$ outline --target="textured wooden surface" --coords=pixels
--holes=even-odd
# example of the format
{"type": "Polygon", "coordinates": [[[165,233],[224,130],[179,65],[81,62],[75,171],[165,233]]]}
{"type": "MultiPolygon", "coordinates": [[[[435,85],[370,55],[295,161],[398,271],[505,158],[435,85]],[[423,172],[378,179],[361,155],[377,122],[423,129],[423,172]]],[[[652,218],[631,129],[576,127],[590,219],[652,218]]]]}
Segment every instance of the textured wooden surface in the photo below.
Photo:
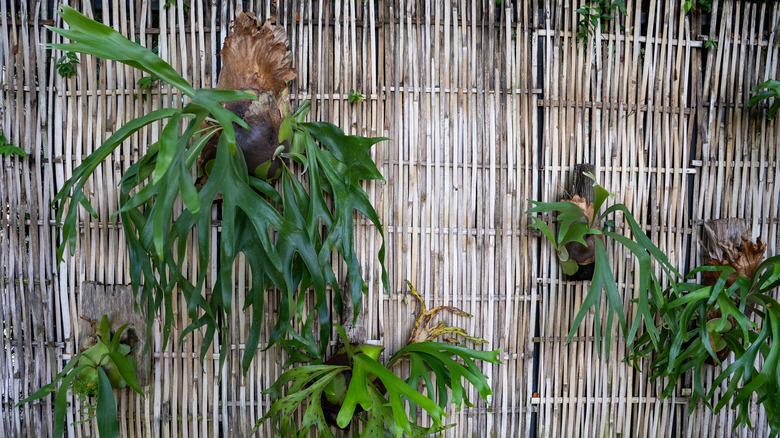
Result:
{"type": "Polygon", "coordinates": [[[119,340],[132,348],[131,355],[136,358],[138,367],[136,373],[139,385],[145,386],[149,385],[151,354],[144,354],[144,349],[147,330],[146,316],[135,312],[134,305],[135,301],[131,286],[127,285],[104,285],[93,282],[84,282],[79,295],[77,345],[77,351],[81,351],[94,345],[96,333],[93,324],[99,323],[103,316],[107,316],[113,332],[126,324],[119,340]]]}
{"type": "MultiPolygon", "coordinates": [[[[746,109],[751,89],[766,79],[778,77],[778,7],[752,2],[713,0],[714,14],[680,12],[681,1],[626,1],[629,13],[597,30],[587,43],[576,40],[579,2],[277,0],[278,10],[270,2],[249,0],[245,6],[263,20],[273,13],[288,32],[299,77],[290,84],[293,105],[312,99],[311,119],[331,121],[352,134],[391,137],[373,151],[387,182],[366,187],[386,227],[390,295],[384,294],[374,256],[379,247],[378,235],[364,220],[357,221],[356,240],[369,287],[365,310],[366,338],[383,342],[390,352],[403,345],[413,320],[413,308],[403,303],[405,278],[411,281],[429,305],[454,305],[476,316],[460,323],[501,350],[502,365],[485,368],[494,392],[491,403],[447,412],[458,425],[445,436],[550,437],[590,436],[767,437],[766,416],[756,409],[753,430],[730,431],[736,418],[728,409],[716,416],[699,403],[688,417],[689,377],[679,384],[672,399],[659,400],[660,386],[622,362],[625,352],[616,335],[610,358],[597,358],[589,320],[571,344],[563,342],[588,285],[565,280],[549,247],[527,228],[526,199],[558,200],[566,189],[575,163],[594,163],[597,180],[631,208],[649,234],[679,269],[688,270],[701,260],[697,249],[703,220],[741,216],[768,245],[767,254],[778,254],[780,205],[778,122],[764,119],[764,108],[746,109]],[[351,89],[366,99],[350,104],[351,89]]],[[[0,132],[30,156],[2,158],[0,169],[0,305],[3,333],[0,339],[0,436],[49,436],[53,419],[52,397],[18,410],[14,404],[48,381],[75,351],[80,296],[84,282],[127,285],[128,258],[120,225],[109,216],[117,207],[117,183],[122,173],[159,134],[155,125],[124,143],[96,173],[86,191],[99,215],[97,219],[84,215],[74,255],[56,263],[57,228],[49,202],[77,165],[121,124],[163,104],[182,105],[180,95],[167,84],[142,92],[136,84],[143,74],[131,68],[81,55],[75,78],[58,77],[53,64],[63,53],[46,49],[40,43],[61,41],[43,26],[63,24],[52,12],[60,2],[0,1],[0,132]]],[[[245,436],[268,407],[269,398],[261,393],[280,375],[283,358],[275,348],[260,354],[245,377],[240,371],[240,359],[248,328],[246,316],[236,311],[227,322],[231,352],[223,370],[213,357],[199,364],[199,332],[161,351],[161,335],[149,339],[152,375],[145,397],[117,390],[122,436],[245,436]]],[[[97,3],[67,2],[150,48],[158,46],[159,54],[196,87],[216,86],[219,51],[236,3],[190,1],[157,10],[157,2],[105,0],[97,3]]],[[[630,311],[633,260],[615,251],[615,272],[630,311]]],[[[241,262],[235,271],[236,308],[241,308],[250,273],[241,262]]],[[[71,407],[67,417],[70,436],[95,436],[93,424],[73,425],[79,411],[71,407]]],[[[175,301],[176,338],[188,322],[183,299],[175,301]]],[[[277,306],[272,295],[266,298],[266,318],[272,319],[277,306]]],[[[194,248],[188,274],[193,276],[199,268],[194,248]]]]}

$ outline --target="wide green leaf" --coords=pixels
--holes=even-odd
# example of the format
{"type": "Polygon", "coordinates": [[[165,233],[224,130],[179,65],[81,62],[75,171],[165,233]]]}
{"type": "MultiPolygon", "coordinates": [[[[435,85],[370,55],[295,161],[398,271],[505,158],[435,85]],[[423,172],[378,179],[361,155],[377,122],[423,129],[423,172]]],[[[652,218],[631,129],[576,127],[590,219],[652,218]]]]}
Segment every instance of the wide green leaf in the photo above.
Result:
{"type": "Polygon", "coordinates": [[[443,409],[432,400],[421,394],[378,362],[362,353],[353,355],[354,362],[353,373],[344,403],[338,415],[337,422],[340,427],[345,427],[351,422],[357,405],[360,404],[364,409],[371,408],[371,398],[368,387],[373,384],[368,382],[368,373],[372,374],[380,380],[387,391],[393,413],[393,417],[396,428],[396,436],[400,437],[404,433],[410,434],[412,430],[402,397],[406,398],[411,402],[427,411],[436,426],[441,426],[442,417],[446,415],[443,409]]]}
{"type": "Polygon", "coordinates": [[[595,245],[595,261],[593,278],[585,298],[573,321],[567,339],[567,343],[571,341],[592,306],[594,310],[594,327],[597,351],[600,356],[602,349],[601,338],[602,332],[601,293],[605,291],[607,307],[606,311],[607,321],[603,328],[604,336],[604,353],[608,358],[613,330],[613,315],[617,315],[619,324],[623,333],[627,333],[627,328],[623,305],[614,276],[609,266],[604,243],[599,239],[594,239],[595,245]]]}
{"type": "Polygon", "coordinates": [[[108,378],[102,367],[97,367],[98,376],[97,405],[96,416],[100,438],[114,438],[119,436],[119,432],[118,419],[115,400],[112,388],[108,378]]]}
{"type": "Polygon", "coordinates": [[[62,227],[62,243],[58,248],[58,257],[61,261],[66,246],[70,247],[72,255],[75,250],[75,246],[77,234],[77,226],[76,222],[78,210],[77,206],[88,202],[83,192],[83,186],[94,171],[125,139],[140,129],[156,121],[175,116],[181,112],[176,109],[160,109],[128,122],[107,139],[102,145],[85,159],[74,171],[73,175],[64,185],[54,197],[53,204],[57,210],[56,217],[58,222],[62,222],[63,215],[66,210],[64,203],[67,198],[71,199],[67,209],[68,213],[62,227]]]}
{"type": "Polygon", "coordinates": [[[638,288],[635,288],[635,296],[637,296],[637,312],[634,318],[631,328],[627,334],[624,330],[627,345],[632,345],[635,336],[642,325],[655,346],[658,342],[658,331],[654,321],[654,313],[651,307],[649,298],[653,297],[653,308],[663,307],[664,301],[657,291],[661,288],[657,283],[653,272],[652,259],[646,248],[633,240],[619,234],[610,232],[604,234],[627,248],[636,258],[637,262],[634,277],[638,279],[638,288]]]}
{"type": "MultiPolygon", "coordinates": [[[[221,325],[234,310],[234,265],[242,253],[251,269],[252,283],[244,300],[252,318],[241,367],[246,372],[260,347],[262,326],[273,326],[270,343],[279,342],[290,354],[290,360],[310,358],[321,360],[329,343],[333,309],[340,319],[344,314],[340,286],[348,283],[354,318],[360,310],[362,295],[368,288],[355,250],[354,221],[355,211],[366,217],[385,239],[379,216],[364,189],[365,181],[383,179],[369,152],[383,138],[350,137],[331,123],[304,123],[310,104],[304,101],[293,116],[286,116],[280,139],[289,143],[291,156],[304,165],[308,183],[302,183],[285,162],[282,166],[284,176],[276,188],[249,174],[241,147],[236,148],[235,129],[245,129],[248,125],[222,103],[256,97],[239,91],[195,89],[161,58],[101,23],[97,23],[65,5],[60,13],[70,29],[51,29],[72,42],[51,47],[94,55],[105,60],[114,60],[142,70],[182,91],[182,109],[160,109],[125,124],[80,165],[55,199],[60,222],[64,217],[61,256],[66,244],[74,250],[79,229],[78,220],[79,206],[96,215],[83,189],[92,172],[128,138],[151,123],[168,120],[161,127],[159,138],[146,148],[142,157],[130,166],[120,180],[120,209],[113,214],[120,217],[128,247],[130,279],[140,307],[147,313],[147,337],[156,323],[160,323],[164,350],[173,326],[175,293],[181,290],[191,322],[182,329],[182,337],[196,330],[203,332],[200,356],[203,361],[215,341],[219,343],[220,367],[226,359],[230,343],[221,325]],[[216,156],[207,165],[207,175],[196,186],[193,176],[197,160],[207,145],[216,146],[216,156]],[[281,302],[276,323],[263,321],[264,293],[277,292],[281,302]],[[220,209],[220,235],[214,244],[212,210],[220,209]],[[208,285],[210,267],[216,255],[215,282],[208,285]],[[313,292],[315,308],[304,315],[304,307],[313,292]],[[337,277],[333,266],[346,265],[346,276],[337,277]],[[303,336],[295,328],[304,321],[303,336]],[[316,320],[319,336],[312,332],[316,320]],[[196,259],[189,256],[196,247],[196,259]]],[[[320,379],[306,387],[293,383],[290,390],[312,396],[302,426],[324,432],[321,412],[316,409],[320,379]]],[[[132,365],[112,345],[109,356],[124,380],[135,390],[140,392],[132,365]]],[[[384,265],[385,247],[384,239],[378,253],[383,288],[389,287],[384,265]]],[[[98,399],[106,402],[110,389],[103,384],[98,399]]],[[[114,435],[109,423],[101,423],[101,434],[114,435]]],[[[289,399],[275,408],[282,413],[295,400],[289,399]]],[[[330,370],[328,376],[340,374],[341,370],[330,370]]]]}
{"type": "Polygon", "coordinates": [[[331,381],[349,368],[344,366],[322,365],[311,365],[294,368],[283,373],[269,389],[263,392],[272,395],[274,401],[270,408],[255,426],[255,429],[266,420],[272,419],[276,422],[275,429],[284,436],[292,436],[307,437],[311,428],[315,429],[319,436],[324,437],[332,436],[323,414],[320,400],[324,391],[331,381]],[[298,429],[295,425],[295,413],[306,402],[303,421],[298,429]],[[283,390],[288,383],[292,383],[286,391],[287,395],[282,396],[283,390]]]}
{"type": "Polygon", "coordinates": [[[529,224],[529,228],[534,228],[539,229],[542,233],[550,242],[555,243],[556,241],[555,234],[546,223],[537,217],[531,216],[530,218],[533,223],[529,224]]]}
{"type": "Polygon", "coordinates": [[[74,372],[70,373],[62,379],[62,383],[55,399],[55,415],[53,435],[54,438],[60,438],[64,435],[65,419],[67,408],[68,389],[81,367],[77,367],[74,372]]]}
{"type": "Polygon", "coordinates": [[[451,392],[453,403],[459,410],[464,402],[469,406],[472,406],[467,397],[461,380],[465,379],[475,388],[485,401],[492,393],[486,377],[479,369],[474,361],[478,360],[489,363],[501,363],[498,359],[499,350],[489,351],[480,351],[450,344],[435,342],[421,342],[410,344],[397,351],[390,359],[391,363],[397,358],[409,358],[411,366],[411,373],[406,382],[414,388],[422,380],[429,398],[434,394],[437,394],[438,405],[444,408],[450,404],[449,393],[451,392]],[[435,385],[429,377],[429,372],[435,376],[435,385]]]}
{"type": "Polygon", "coordinates": [[[370,148],[380,142],[389,139],[382,137],[369,138],[357,136],[345,135],[343,131],[335,125],[324,122],[312,122],[302,124],[302,127],[330,151],[339,162],[345,164],[349,174],[356,178],[348,183],[356,182],[360,180],[385,180],[369,155],[370,148]]]}
{"type": "Polygon", "coordinates": [[[139,394],[144,395],[137,380],[136,373],[136,367],[132,366],[126,355],[116,352],[110,352],[109,356],[117,368],[121,376],[133,390],[139,394]]]}
{"type": "Polygon", "coordinates": [[[103,59],[108,59],[118,61],[154,75],[177,88],[188,96],[192,97],[194,93],[192,86],[184,79],[167,63],[151,51],[134,42],[129,40],[113,29],[103,24],[90,19],[67,5],[63,5],[58,13],[69,26],[69,29],[64,29],[45,26],[50,30],[75,42],[68,44],[49,44],[49,46],[67,51],[91,54],[103,59]]]}

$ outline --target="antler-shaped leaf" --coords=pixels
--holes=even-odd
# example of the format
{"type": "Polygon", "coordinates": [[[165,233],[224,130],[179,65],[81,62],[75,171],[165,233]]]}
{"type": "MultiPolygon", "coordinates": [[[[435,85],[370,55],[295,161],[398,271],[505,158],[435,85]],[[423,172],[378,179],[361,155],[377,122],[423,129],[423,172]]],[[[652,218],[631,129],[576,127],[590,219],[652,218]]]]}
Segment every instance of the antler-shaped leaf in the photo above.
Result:
{"type": "MultiPolygon", "coordinates": [[[[465,312],[458,308],[451,306],[441,306],[428,310],[422,298],[410,282],[407,279],[406,283],[409,288],[409,293],[416,297],[421,306],[421,311],[415,320],[412,332],[407,342],[409,344],[434,341],[438,338],[448,334],[459,335],[475,343],[488,343],[485,339],[470,336],[465,329],[458,327],[447,326],[444,322],[440,322],[431,328],[431,324],[434,318],[443,311],[446,311],[459,316],[472,317],[472,315],[465,312]]],[[[443,339],[448,343],[453,344],[459,344],[458,340],[452,337],[443,339]]]]}

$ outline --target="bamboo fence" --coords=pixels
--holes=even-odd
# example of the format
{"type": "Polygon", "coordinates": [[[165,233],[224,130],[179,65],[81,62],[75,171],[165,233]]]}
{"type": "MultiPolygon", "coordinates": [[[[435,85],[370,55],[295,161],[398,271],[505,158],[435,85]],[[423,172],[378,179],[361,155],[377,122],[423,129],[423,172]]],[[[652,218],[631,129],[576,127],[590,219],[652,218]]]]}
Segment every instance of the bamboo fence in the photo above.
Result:
{"type": "MultiPolygon", "coordinates": [[[[601,436],[678,437],[764,437],[769,434],[764,411],[756,409],[751,418],[755,429],[732,429],[736,416],[728,409],[715,416],[699,402],[688,416],[690,377],[679,383],[671,399],[659,399],[661,384],[622,362],[626,352],[615,335],[610,357],[597,357],[590,319],[570,345],[564,340],[588,284],[564,280],[553,253],[527,225],[527,199],[556,200],[568,191],[572,167],[579,163],[594,163],[598,180],[632,210],[651,237],[683,272],[697,264],[701,225],[704,219],[742,216],[768,245],[768,254],[778,254],[780,205],[778,123],[764,118],[765,107],[746,109],[751,89],[766,79],[779,77],[778,5],[751,2],[712,0],[713,13],[681,11],[683,1],[625,1],[629,13],[604,22],[587,40],[577,40],[580,1],[465,1],[251,0],[237,3],[263,20],[272,14],[287,29],[298,78],[290,84],[294,105],[306,98],[313,102],[311,118],[333,122],[350,134],[391,137],[374,149],[374,157],[387,182],[366,186],[386,229],[390,294],[384,294],[375,258],[380,236],[364,221],[357,222],[356,243],[370,285],[364,308],[367,336],[394,352],[407,338],[416,308],[404,303],[406,278],[416,286],[428,304],[458,306],[475,317],[456,321],[500,350],[503,364],[486,368],[494,394],[490,403],[447,412],[455,426],[446,437],[582,437],[601,436]],[[366,99],[350,104],[352,93],[361,93],[366,99]]],[[[159,134],[155,126],[126,141],[97,172],[86,190],[99,218],[83,215],[75,254],[57,263],[58,226],[50,206],[53,196],[81,161],[123,123],[161,105],[181,105],[180,96],[168,84],[141,91],[139,70],[82,55],[76,76],[67,80],[56,73],[55,62],[62,54],[41,44],[61,41],[45,25],[63,26],[55,11],[60,1],[0,1],[0,133],[29,154],[2,158],[0,172],[0,304],[3,334],[0,340],[0,437],[43,437],[53,433],[53,397],[17,409],[14,404],[51,379],[77,349],[80,294],[90,285],[126,285],[130,280],[122,227],[109,216],[118,206],[116,185],[124,171],[159,134]]],[[[162,351],[159,333],[150,340],[151,379],[144,398],[126,390],[116,390],[122,436],[248,436],[270,403],[263,391],[281,374],[282,355],[274,348],[259,354],[246,375],[239,368],[249,323],[243,312],[234,312],[227,323],[231,353],[223,370],[214,356],[198,361],[201,334],[196,333],[162,351]]],[[[218,72],[218,53],[237,8],[235,2],[159,1],[64,2],[152,48],[196,87],[214,87],[218,72]]],[[[619,250],[611,255],[624,297],[632,297],[632,260],[619,250]]],[[[73,399],[66,418],[68,436],[96,436],[94,423],[79,424],[78,404],[73,399]]],[[[175,302],[176,325],[173,340],[188,323],[183,297],[175,302]]],[[[236,291],[246,291],[250,273],[241,262],[235,272],[236,291]]],[[[265,319],[273,322],[275,309],[270,296],[265,319]]],[[[236,292],[237,309],[244,294],[236,292]]]]}

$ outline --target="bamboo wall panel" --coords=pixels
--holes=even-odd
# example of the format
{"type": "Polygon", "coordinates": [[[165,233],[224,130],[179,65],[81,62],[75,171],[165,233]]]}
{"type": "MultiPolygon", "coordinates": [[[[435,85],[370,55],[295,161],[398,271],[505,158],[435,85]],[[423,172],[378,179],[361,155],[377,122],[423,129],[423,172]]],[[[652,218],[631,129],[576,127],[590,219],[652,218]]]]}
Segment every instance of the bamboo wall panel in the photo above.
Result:
{"type": "MultiPolygon", "coordinates": [[[[384,292],[375,256],[382,240],[366,220],[358,220],[355,240],[369,288],[364,307],[366,339],[380,341],[391,353],[404,344],[418,309],[404,300],[409,279],[429,305],[457,306],[475,317],[453,320],[501,349],[502,365],[485,367],[494,393],[491,403],[446,412],[456,425],[446,437],[568,437],[572,436],[729,437],[736,417],[728,410],[715,416],[699,402],[689,417],[690,377],[679,384],[672,399],[660,400],[661,385],[621,361],[627,352],[615,335],[609,358],[598,358],[589,318],[571,344],[565,343],[571,320],[587,292],[587,283],[564,280],[554,254],[527,225],[527,199],[557,200],[568,192],[574,164],[593,163],[597,179],[627,206],[680,271],[697,265],[701,223],[708,218],[745,217],[773,254],[778,254],[780,205],[778,123],[764,118],[765,107],[746,109],[751,89],[768,78],[779,78],[778,7],[750,2],[713,0],[713,14],[680,11],[681,1],[626,1],[628,13],[598,29],[587,41],[576,39],[580,2],[429,0],[407,1],[305,0],[247,1],[238,5],[264,19],[272,16],[287,29],[298,77],[290,84],[293,107],[306,98],[312,101],[311,119],[331,121],[350,134],[390,137],[372,150],[386,181],[365,187],[385,226],[390,294],[384,292]],[[364,101],[349,103],[353,91],[364,95],[364,101]]],[[[109,216],[118,206],[116,186],[123,173],[157,137],[160,126],[152,126],[125,142],[95,174],[86,190],[99,217],[83,214],[75,253],[57,263],[58,230],[50,200],[79,163],[123,123],[163,105],[183,105],[179,92],[164,83],[143,91],[137,84],[141,71],[81,54],[75,78],[58,76],[53,63],[63,54],[40,45],[61,40],[43,26],[63,24],[54,13],[61,1],[0,1],[0,133],[26,150],[29,156],[0,158],[0,304],[3,332],[0,365],[0,436],[48,436],[53,432],[53,397],[15,409],[14,404],[48,381],[76,351],[80,297],[87,282],[118,286],[130,282],[122,227],[109,216]]],[[[231,352],[223,369],[213,353],[201,364],[198,358],[203,335],[196,332],[178,342],[179,333],[189,324],[183,296],[174,302],[176,324],[165,352],[156,326],[149,342],[152,376],[144,398],[125,390],[116,391],[122,436],[248,436],[271,402],[263,393],[282,372],[283,355],[275,348],[259,353],[245,376],[239,363],[249,328],[248,315],[235,311],[226,323],[231,352]]],[[[236,2],[181,1],[165,8],[152,1],[65,2],[156,51],[196,87],[215,87],[219,68],[218,53],[236,11],[236,2]]],[[[633,260],[614,250],[615,272],[630,312],[633,260]]],[[[95,436],[94,423],[79,424],[79,407],[73,399],[67,418],[69,436],[95,436]]],[[[235,267],[236,309],[252,279],[244,262],[235,267]]],[[[765,413],[755,410],[752,429],[733,432],[742,437],[768,436],[765,413]]],[[[199,267],[195,246],[187,269],[191,278],[205,268],[213,282],[216,260],[199,267]]],[[[265,321],[275,321],[276,298],[266,296],[265,321]]],[[[211,239],[218,240],[217,211],[211,239]]],[[[267,427],[255,436],[271,436],[267,427]]]]}

